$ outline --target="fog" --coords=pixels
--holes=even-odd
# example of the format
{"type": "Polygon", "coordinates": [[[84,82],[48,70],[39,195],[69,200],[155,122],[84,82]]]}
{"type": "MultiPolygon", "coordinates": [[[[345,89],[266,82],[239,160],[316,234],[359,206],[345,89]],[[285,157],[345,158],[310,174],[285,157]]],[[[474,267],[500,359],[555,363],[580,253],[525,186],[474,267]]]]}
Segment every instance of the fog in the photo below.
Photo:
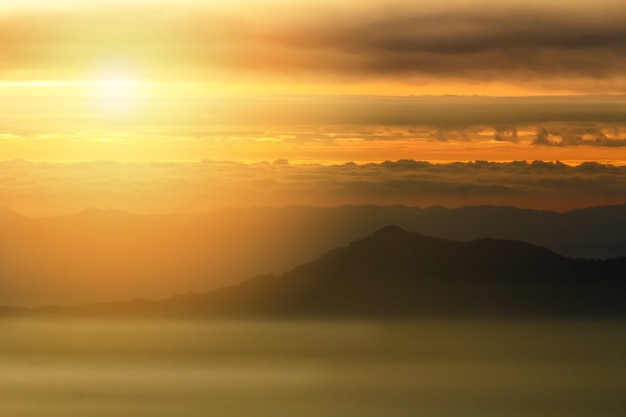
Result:
{"type": "Polygon", "coordinates": [[[0,320],[0,411],[4,417],[51,416],[108,416],[112,415],[153,416],[239,416],[244,415],[267,416],[509,416],[622,416],[626,408],[623,390],[626,379],[626,364],[622,358],[626,347],[624,322],[428,321],[405,323],[359,322],[238,322],[166,321],[14,320],[0,320]]]}

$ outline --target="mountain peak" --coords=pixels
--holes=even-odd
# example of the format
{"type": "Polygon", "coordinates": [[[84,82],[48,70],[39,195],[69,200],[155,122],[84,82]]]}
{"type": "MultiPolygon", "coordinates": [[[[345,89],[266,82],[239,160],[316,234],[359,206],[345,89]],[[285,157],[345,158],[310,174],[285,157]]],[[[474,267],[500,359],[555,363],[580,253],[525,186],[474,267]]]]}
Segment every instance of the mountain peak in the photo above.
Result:
{"type": "Polygon", "coordinates": [[[258,276],[234,286],[222,288],[209,293],[180,296],[157,302],[123,303],[116,305],[96,305],[71,311],[87,313],[99,313],[224,316],[233,317],[355,317],[482,316],[499,316],[622,317],[626,316],[625,291],[626,258],[605,261],[575,260],[558,255],[542,247],[511,240],[484,239],[465,242],[435,238],[408,232],[397,226],[386,226],[367,237],[330,251],[316,260],[301,265],[281,275],[258,276]]]}
{"type": "Polygon", "coordinates": [[[389,236],[410,235],[417,235],[417,233],[407,231],[399,226],[395,225],[390,225],[380,228],[371,235],[373,236],[389,236]]]}
{"type": "Polygon", "coordinates": [[[442,242],[446,242],[448,240],[426,235],[417,232],[409,231],[397,225],[389,225],[379,229],[370,235],[353,243],[357,244],[360,242],[366,241],[375,246],[379,246],[387,249],[404,247],[406,249],[416,246],[421,247],[427,243],[438,244],[442,242]]]}

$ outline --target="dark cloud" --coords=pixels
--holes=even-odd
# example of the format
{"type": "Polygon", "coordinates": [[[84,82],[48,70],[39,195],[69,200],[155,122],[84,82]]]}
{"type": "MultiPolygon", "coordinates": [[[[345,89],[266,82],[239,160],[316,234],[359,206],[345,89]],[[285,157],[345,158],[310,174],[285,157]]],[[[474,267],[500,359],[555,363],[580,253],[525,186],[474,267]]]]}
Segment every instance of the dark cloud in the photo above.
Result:
{"type": "Polygon", "coordinates": [[[489,73],[506,72],[563,76],[567,74],[599,77],[615,75],[623,63],[626,29],[622,23],[626,17],[626,8],[614,2],[601,2],[597,5],[601,11],[576,7],[555,7],[555,2],[547,2],[546,7],[517,5],[494,8],[478,2],[465,9],[454,8],[422,11],[413,9],[393,10],[374,16],[332,19],[322,22],[310,22],[308,26],[289,29],[279,28],[267,31],[264,40],[293,49],[323,51],[341,51],[345,53],[345,70],[386,74],[405,73],[437,75],[450,74],[482,77],[489,73]]]}
{"type": "MultiPolygon", "coordinates": [[[[550,1],[543,4],[515,2],[496,8],[486,2],[479,1],[471,3],[423,7],[408,3],[396,4],[364,13],[328,13],[322,20],[316,15],[310,19],[296,18],[293,24],[286,20],[266,25],[253,23],[242,34],[242,47],[246,50],[245,42],[262,48],[252,54],[254,58],[246,61],[233,56],[221,56],[231,65],[253,65],[258,62],[266,62],[263,69],[290,74],[297,72],[324,74],[340,77],[360,77],[391,79],[442,78],[483,81],[488,80],[502,80],[512,82],[560,82],[564,79],[579,78],[596,81],[603,80],[623,88],[615,79],[623,79],[623,68],[626,61],[626,29],[622,22],[626,20],[626,8],[622,3],[611,1],[569,3],[566,8],[562,3],[550,1]]],[[[585,87],[569,84],[568,88],[585,87]]]]}
{"type": "MultiPolygon", "coordinates": [[[[63,95],[17,95],[20,89],[13,89],[11,99],[0,101],[0,128],[42,131],[42,117],[46,118],[45,131],[65,129],[73,124],[94,124],[127,128],[133,124],[162,128],[166,125],[175,136],[183,126],[196,125],[194,135],[202,137],[203,131],[217,132],[213,126],[248,125],[250,132],[259,130],[259,126],[270,126],[279,124],[302,125],[322,124],[413,125],[432,126],[444,130],[456,130],[478,125],[491,125],[505,128],[517,125],[558,121],[576,122],[587,121],[618,123],[626,120],[625,96],[545,97],[503,98],[448,96],[444,97],[426,96],[402,97],[358,96],[302,96],[218,98],[209,96],[192,100],[144,100],[134,103],[137,111],[117,119],[105,115],[91,91],[84,96],[70,97],[63,95]],[[14,126],[21,121],[22,125],[14,126]]],[[[224,127],[224,134],[229,135],[228,127],[224,127]]]]}
{"type": "Polygon", "coordinates": [[[494,129],[494,139],[499,142],[519,142],[519,138],[518,134],[517,127],[503,127],[496,126],[494,129]]]}
{"type": "Polygon", "coordinates": [[[563,147],[570,146],[618,147],[626,147],[626,138],[609,138],[603,130],[594,127],[588,128],[580,128],[568,126],[558,128],[543,128],[539,129],[536,138],[533,142],[535,145],[563,147]]]}
{"type": "Polygon", "coordinates": [[[585,91],[626,92],[626,38],[626,7],[622,0],[521,2],[515,1],[493,7],[493,2],[478,1],[426,4],[404,1],[343,7],[305,2],[300,5],[253,3],[248,7],[186,6],[174,10],[163,5],[139,8],[116,6],[76,12],[25,12],[0,18],[0,43],[3,53],[0,67],[27,72],[40,70],[77,71],[107,57],[125,57],[151,67],[151,71],[184,79],[210,77],[229,82],[248,77],[270,77],[281,82],[331,80],[349,82],[360,79],[414,82],[442,79],[470,81],[502,81],[585,91]],[[572,85],[571,79],[582,81],[572,85]]]}

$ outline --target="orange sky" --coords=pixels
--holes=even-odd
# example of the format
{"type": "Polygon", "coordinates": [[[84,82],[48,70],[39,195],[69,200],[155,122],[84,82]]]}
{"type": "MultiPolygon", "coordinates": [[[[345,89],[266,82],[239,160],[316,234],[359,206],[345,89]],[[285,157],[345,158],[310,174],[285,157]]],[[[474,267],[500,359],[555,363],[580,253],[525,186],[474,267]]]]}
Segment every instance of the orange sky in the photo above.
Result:
{"type": "MultiPolygon", "coordinates": [[[[109,235],[109,248],[122,244],[104,220],[87,239],[94,242],[92,258],[83,250],[81,221],[95,212],[118,216],[118,210],[134,213],[205,213],[229,207],[385,205],[435,206],[506,205],[539,209],[564,210],[626,201],[626,8],[625,0],[453,0],[436,2],[429,0],[229,0],[0,0],[0,227],[17,229],[19,238],[6,237],[5,249],[17,245],[18,250],[0,255],[6,266],[21,264],[31,281],[16,272],[13,280],[20,289],[57,275],[69,297],[99,279],[104,288],[114,284],[108,269],[126,265],[128,291],[111,298],[147,294],[138,288],[162,279],[163,295],[184,290],[183,272],[193,269],[183,245],[163,234],[177,261],[165,269],[152,257],[130,249],[114,261],[100,244],[109,235]],[[88,210],[78,217],[75,241],[64,233],[33,235],[23,215],[35,217],[63,216],[93,207],[113,212],[88,210]],[[43,270],[32,260],[32,247],[42,244],[43,270]],[[141,256],[148,272],[139,280],[134,269],[141,256]],[[71,265],[85,266],[85,274],[72,273],[71,265]]],[[[231,237],[227,229],[222,236],[205,236],[216,248],[231,237]]],[[[222,252],[201,246],[197,263],[222,252]]],[[[233,259],[258,256],[253,249],[239,253],[233,259]]],[[[100,294],[96,284],[90,294],[100,294]]]]}
{"type": "MultiPolygon", "coordinates": [[[[444,2],[398,0],[346,2],[322,1],[236,0],[227,3],[193,0],[175,2],[140,0],[110,1],[44,0],[5,0],[0,6],[0,161],[26,160],[52,163],[88,161],[154,162],[236,161],[249,164],[286,159],[293,165],[311,163],[334,165],[408,159],[436,162],[560,160],[573,165],[591,161],[626,165],[626,31],[626,5],[622,0],[516,1],[459,0],[444,2]]],[[[11,177],[0,178],[15,200],[4,197],[0,204],[36,207],[37,197],[20,195],[20,186],[33,192],[45,178],[22,166],[28,187],[11,177]]],[[[112,174],[103,167],[96,164],[87,177],[112,174]]],[[[73,210],[76,205],[59,205],[73,210]]]]}
{"type": "Polygon", "coordinates": [[[625,157],[613,151],[624,143],[623,129],[626,83],[624,50],[626,7],[618,0],[568,2],[567,7],[560,1],[512,1],[496,6],[485,0],[461,0],[439,3],[420,1],[298,2],[238,0],[229,3],[185,0],[176,3],[142,0],[116,1],[78,1],[8,0],[0,5],[0,45],[3,55],[0,65],[0,160],[193,160],[206,158],[255,162],[283,157],[294,161],[341,162],[411,158],[444,161],[486,159],[492,160],[539,159],[622,161],[625,157]],[[429,103],[408,104],[391,98],[429,95],[554,96],[615,95],[598,106],[597,100],[552,102],[538,98],[520,105],[507,103],[507,117],[484,118],[482,113],[498,113],[498,104],[479,102],[458,107],[455,102],[438,106],[433,120],[413,115],[429,114],[429,103]],[[514,128],[529,132],[514,141],[492,140],[500,129],[514,128]],[[560,148],[531,146],[546,127],[558,143],[560,148]],[[549,117],[526,117],[529,103],[539,104],[549,117]],[[393,142],[388,133],[411,127],[420,133],[405,135],[393,142]],[[334,96],[352,96],[351,102],[332,100],[334,96]],[[563,129],[576,140],[560,140],[563,129]],[[468,115],[459,123],[458,111],[468,115]]]}
{"type": "Polygon", "coordinates": [[[626,6],[619,0],[579,1],[564,4],[560,1],[510,1],[493,6],[493,2],[482,0],[461,0],[441,2],[399,0],[344,2],[317,1],[237,0],[228,3],[186,0],[176,2],[138,0],[118,1],[81,1],[7,0],[0,7],[0,42],[3,52],[0,80],[22,83],[46,81],[73,83],[105,83],[113,78],[142,83],[198,83],[218,92],[300,94],[380,94],[384,95],[437,94],[533,95],[537,94],[626,93],[623,46],[626,6]]]}

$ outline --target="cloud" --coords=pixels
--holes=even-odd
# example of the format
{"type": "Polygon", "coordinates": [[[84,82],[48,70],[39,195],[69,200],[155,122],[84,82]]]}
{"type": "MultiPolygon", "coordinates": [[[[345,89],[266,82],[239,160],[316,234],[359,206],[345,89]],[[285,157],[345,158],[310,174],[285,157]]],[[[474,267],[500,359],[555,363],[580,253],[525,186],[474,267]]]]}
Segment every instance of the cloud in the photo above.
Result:
{"type": "Polygon", "coordinates": [[[94,126],[98,129],[107,128],[125,130],[140,127],[144,130],[167,129],[174,135],[191,131],[197,137],[207,133],[224,136],[241,133],[247,136],[268,131],[280,125],[283,133],[286,127],[315,126],[315,130],[326,130],[332,134],[339,133],[330,131],[338,125],[351,125],[349,132],[359,134],[359,125],[380,126],[380,137],[385,136],[384,126],[404,126],[403,137],[422,135],[424,128],[446,131],[468,131],[477,126],[485,126],[498,129],[502,137],[507,129],[512,140],[512,128],[531,125],[546,127],[555,123],[583,124],[588,123],[601,124],[605,127],[624,125],[626,118],[625,95],[603,96],[535,97],[507,97],[425,96],[402,97],[358,96],[314,96],[246,97],[222,98],[209,96],[190,100],[162,99],[145,99],[138,103],[139,110],[114,116],[98,107],[100,98],[91,94],[79,97],[66,96],[61,93],[57,95],[17,95],[15,90],[8,91],[0,89],[0,93],[11,95],[11,100],[0,101],[0,112],[6,116],[0,121],[1,133],[19,133],[31,134],[38,131],[50,133],[51,128],[65,134],[71,129],[84,130],[94,126]]]}
{"type": "Polygon", "coordinates": [[[626,139],[621,137],[615,138],[609,138],[603,130],[595,127],[580,128],[569,126],[549,129],[544,127],[539,130],[533,143],[534,145],[563,147],[574,146],[613,147],[626,147],[626,139]]]}
{"type": "Polygon", "coordinates": [[[42,64],[49,71],[78,73],[101,59],[128,59],[161,76],[201,79],[214,76],[221,82],[269,78],[281,82],[304,82],[369,80],[420,83],[436,80],[460,80],[472,82],[499,81],[584,91],[625,92],[626,36],[626,8],[621,0],[584,1],[564,3],[556,0],[523,2],[515,1],[494,7],[488,0],[428,3],[407,1],[350,3],[343,6],[313,2],[292,5],[276,2],[250,2],[229,7],[188,2],[175,10],[160,3],[150,6],[102,6],[76,11],[25,11],[4,16],[1,20],[0,41],[3,52],[2,69],[41,73],[42,64]]]}
{"type": "MultiPolygon", "coordinates": [[[[414,124],[385,125],[349,123],[342,124],[318,122],[302,119],[303,124],[289,124],[277,119],[255,126],[249,123],[220,126],[198,119],[185,124],[167,123],[152,126],[138,123],[119,126],[95,126],[90,129],[79,121],[73,124],[64,118],[59,118],[60,126],[35,128],[36,120],[31,124],[29,119],[16,119],[10,124],[0,127],[0,146],[3,160],[16,159],[58,161],[98,160],[135,161],[167,160],[194,161],[204,158],[241,161],[288,160],[296,164],[308,161],[325,163],[353,161],[358,162],[413,158],[435,161],[485,159],[498,161],[520,159],[559,159],[567,161],[595,161],[623,163],[622,154],[614,151],[626,147],[626,126],[622,123],[589,121],[516,124],[505,126],[496,120],[501,116],[495,115],[493,124],[466,125],[455,122],[455,114],[447,115],[442,112],[443,117],[430,125],[414,124]]],[[[374,111],[368,121],[367,112],[358,117],[366,122],[378,122],[374,111]]],[[[516,116],[512,111],[510,120],[516,116]]]]}
{"type": "Polygon", "coordinates": [[[345,204],[401,204],[421,206],[440,205],[456,206],[482,204],[515,205],[525,207],[568,209],[577,207],[626,201],[626,166],[616,166],[591,162],[572,167],[559,162],[525,161],[498,163],[482,161],[435,164],[423,161],[403,160],[364,164],[349,163],[329,166],[276,163],[248,164],[205,160],[200,163],[121,163],[117,162],[37,163],[22,161],[0,161],[0,204],[28,214],[43,215],[76,212],[88,207],[125,210],[142,213],[208,211],[222,207],[252,207],[297,204],[320,206],[333,206],[345,204]]]}
{"type": "Polygon", "coordinates": [[[513,126],[514,127],[507,127],[496,126],[494,129],[494,140],[501,142],[515,142],[515,143],[519,142],[519,138],[518,134],[517,127],[513,126]]]}
{"type": "Polygon", "coordinates": [[[540,7],[535,3],[527,6],[517,3],[500,8],[486,7],[483,2],[473,2],[461,7],[456,5],[423,11],[410,6],[395,10],[391,8],[375,15],[334,18],[321,22],[310,22],[307,27],[268,29],[265,36],[266,41],[293,49],[324,51],[344,51],[346,70],[381,74],[422,73],[438,75],[445,74],[462,74],[466,76],[495,76],[495,72],[510,71],[520,74],[554,74],[558,76],[579,74],[599,76],[608,76],[618,70],[625,41],[626,30],[621,23],[626,14],[624,6],[609,10],[609,6],[616,6],[615,2],[599,2],[600,13],[581,2],[571,8],[556,7],[555,2],[547,2],[546,7],[540,7]],[[575,56],[583,52],[592,56],[575,56]]]}

